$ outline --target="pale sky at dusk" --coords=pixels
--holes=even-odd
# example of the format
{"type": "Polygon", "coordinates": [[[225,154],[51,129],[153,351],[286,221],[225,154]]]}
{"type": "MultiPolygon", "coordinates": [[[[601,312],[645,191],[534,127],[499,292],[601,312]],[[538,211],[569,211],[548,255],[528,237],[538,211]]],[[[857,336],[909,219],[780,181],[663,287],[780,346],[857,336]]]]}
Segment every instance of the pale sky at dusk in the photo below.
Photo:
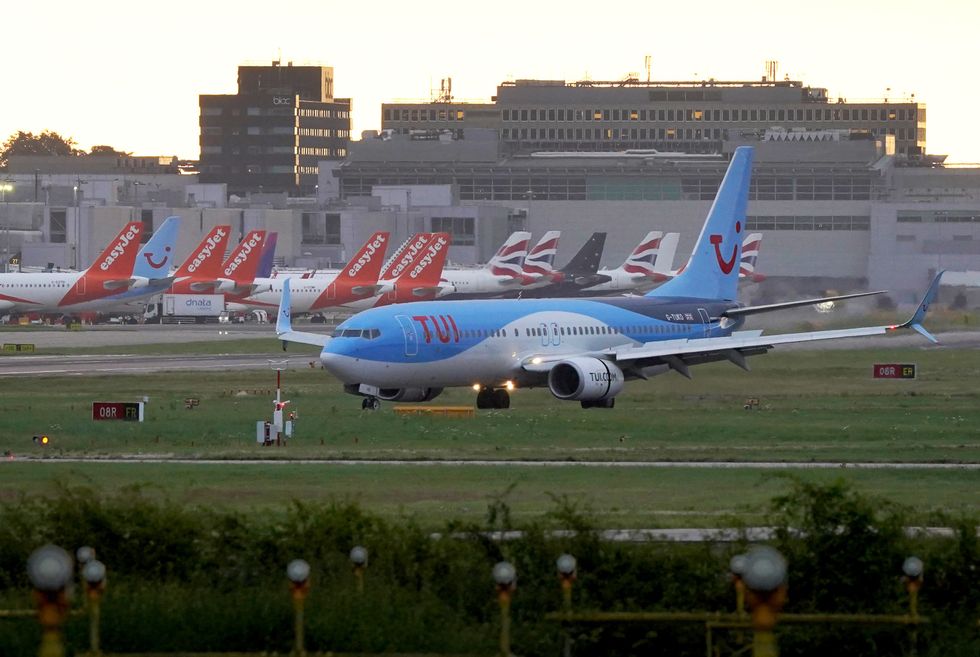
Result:
{"type": "Polygon", "coordinates": [[[644,55],[653,56],[652,79],[760,79],[767,59],[780,61],[779,73],[852,100],[890,97],[897,100],[912,94],[928,106],[927,151],[949,154],[949,162],[980,162],[980,88],[973,73],[980,60],[980,3],[973,0],[891,1],[824,0],[820,2],[703,0],[692,3],[621,0],[617,2],[546,1],[446,2],[346,2],[290,0],[271,2],[92,0],[88,3],[37,0],[4,4],[0,20],[0,59],[3,63],[0,141],[17,130],[38,132],[48,128],[75,139],[83,149],[102,143],[139,154],[198,158],[198,93],[235,93],[237,66],[243,63],[267,64],[281,55],[283,62],[334,66],[336,96],[353,98],[353,135],[380,126],[380,103],[402,99],[426,99],[442,77],[451,77],[456,98],[487,101],[501,81],[520,78],[608,80],[643,71],[644,55]]]}

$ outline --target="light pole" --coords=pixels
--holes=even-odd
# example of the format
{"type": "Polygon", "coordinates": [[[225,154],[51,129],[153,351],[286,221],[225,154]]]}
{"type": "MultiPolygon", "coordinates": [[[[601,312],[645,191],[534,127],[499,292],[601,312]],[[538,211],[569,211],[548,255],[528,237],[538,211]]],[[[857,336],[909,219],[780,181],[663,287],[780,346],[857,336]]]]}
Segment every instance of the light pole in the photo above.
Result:
{"type": "Polygon", "coordinates": [[[306,653],[304,639],[304,605],[310,586],[309,582],[310,570],[309,564],[301,559],[295,559],[287,565],[287,576],[290,582],[291,594],[294,607],[294,647],[293,654],[297,657],[303,657],[306,653]]]}
{"type": "Polygon", "coordinates": [[[751,623],[754,631],[752,657],[778,657],[778,649],[773,631],[775,627],[778,614],[786,600],[787,582],[787,564],[785,559],[776,549],[766,546],[760,546],[752,549],[745,555],[744,570],[741,577],[746,587],[747,601],[751,610],[751,623]]]}
{"type": "Polygon", "coordinates": [[[75,210],[75,244],[72,250],[72,261],[71,265],[72,269],[77,270],[78,251],[80,247],[80,243],[79,236],[84,232],[81,230],[80,209],[80,196],[82,192],[81,185],[88,182],[76,177],[76,183],[73,187],[74,202],[75,210]]]}
{"type": "Polygon", "coordinates": [[[492,574],[496,585],[501,616],[500,633],[500,657],[511,657],[510,610],[511,597],[516,587],[517,576],[515,567],[507,561],[501,561],[493,567],[492,574]]]}
{"type": "Polygon", "coordinates": [[[364,572],[368,563],[368,550],[362,546],[358,545],[351,549],[349,556],[352,566],[355,578],[357,594],[363,594],[364,586],[364,572]]]}
{"type": "Polygon", "coordinates": [[[62,630],[63,624],[67,616],[69,603],[68,588],[72,576],[73,566],[71,556],[62,548],[49,544],[34,551],[28,559],[27,568],[28,574],[34,589],[34,595],[38,610],[38,618],[42,628],[42,637],[38,657],[64,657],[65,653],[62,630]]]}

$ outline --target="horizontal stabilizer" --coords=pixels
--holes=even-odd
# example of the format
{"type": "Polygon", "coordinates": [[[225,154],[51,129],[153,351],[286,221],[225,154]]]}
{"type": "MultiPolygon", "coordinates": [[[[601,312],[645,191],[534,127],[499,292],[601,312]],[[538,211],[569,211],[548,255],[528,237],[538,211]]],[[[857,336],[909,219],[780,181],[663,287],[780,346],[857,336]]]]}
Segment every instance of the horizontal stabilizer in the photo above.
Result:
{"type": "Polygon", "coordinates": [[[377,284],[373,285],[356,285],[351,288],[351,292],[356,295],[361,295],[368,296],[378,294],[388,286],[377,284]]]}

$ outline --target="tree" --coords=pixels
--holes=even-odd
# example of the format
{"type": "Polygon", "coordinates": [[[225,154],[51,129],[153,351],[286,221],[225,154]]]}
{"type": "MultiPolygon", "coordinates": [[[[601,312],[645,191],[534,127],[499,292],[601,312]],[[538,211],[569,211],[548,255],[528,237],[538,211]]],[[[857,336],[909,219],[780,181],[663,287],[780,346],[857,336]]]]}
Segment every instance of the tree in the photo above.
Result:
{"type": "Polygon", "coordinates": [[[37,135],[30,132],[19,131],[13,134],[4,142],[3,147],[0,151],[0,166],[6,166],[11,155],[49,155],[72,156],[83,154],[85,152],[76,148],[76,143],[72,137],[63,137],[54,131],[46,130],[37,135]]]}
{"type": "Polygon", "coordinates": [[[108,155],[127,156],[131,154],[127,152],[117,150],[113,147],[108,145],[96,145],[91,148],[90,153],[92,155],[108,155]]]}

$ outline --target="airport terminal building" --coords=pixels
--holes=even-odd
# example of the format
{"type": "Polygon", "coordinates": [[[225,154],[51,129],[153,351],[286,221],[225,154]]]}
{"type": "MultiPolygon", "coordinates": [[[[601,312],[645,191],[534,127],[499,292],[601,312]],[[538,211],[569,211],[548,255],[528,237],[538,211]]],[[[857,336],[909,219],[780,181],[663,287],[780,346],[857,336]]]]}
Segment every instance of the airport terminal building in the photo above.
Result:
{"type": "MultiPolygon", "coordinates": [[[[240,235],[257,227],[279,232],[278,261],[287,266],[322,267],[343,263],[375,229],[392,231],[394,242],[422,229],[452,232],[451,262],[464,265],[486,262],[512,230],[561,230],[560,265],[596,230],[608,232],[603,265],[618,266],[647,230],[677,231],[682,235],[674,265],[678,267],[695,240],[735,147],[754,145],[756,154],[747,228],[765,234],[757,269],[768,277],[762,288],[779,297],[782,283],[802,291],[889,289],[897,302],[910,302],[937,270],[980,271],[980,169],[945,167],[925,150],[925,105],[915,101],[831,102],[822,91],[794,83],[670,83],[612,86],[529,82],[500,85],[493,103],[456,103],[448,99],[417,105],[386,104],[382,109],[384,130],[345,145],[344,157],[316,158],[316,174],[290,172],[307,193],[212,181],[204,172],[205,156],[198,176],[167,170],[91,170],[74,174],[32,162],[4,174],[11,182],[0,206],[4,253],[27,265],[85,266],[125,221],[141,217],[150,230],[172,213],[185,218],[178,251],[187,252],[212,225],[229,222],[240,235]]],[[[202,130],[211,125],[202,96],[202,130]]]]}

